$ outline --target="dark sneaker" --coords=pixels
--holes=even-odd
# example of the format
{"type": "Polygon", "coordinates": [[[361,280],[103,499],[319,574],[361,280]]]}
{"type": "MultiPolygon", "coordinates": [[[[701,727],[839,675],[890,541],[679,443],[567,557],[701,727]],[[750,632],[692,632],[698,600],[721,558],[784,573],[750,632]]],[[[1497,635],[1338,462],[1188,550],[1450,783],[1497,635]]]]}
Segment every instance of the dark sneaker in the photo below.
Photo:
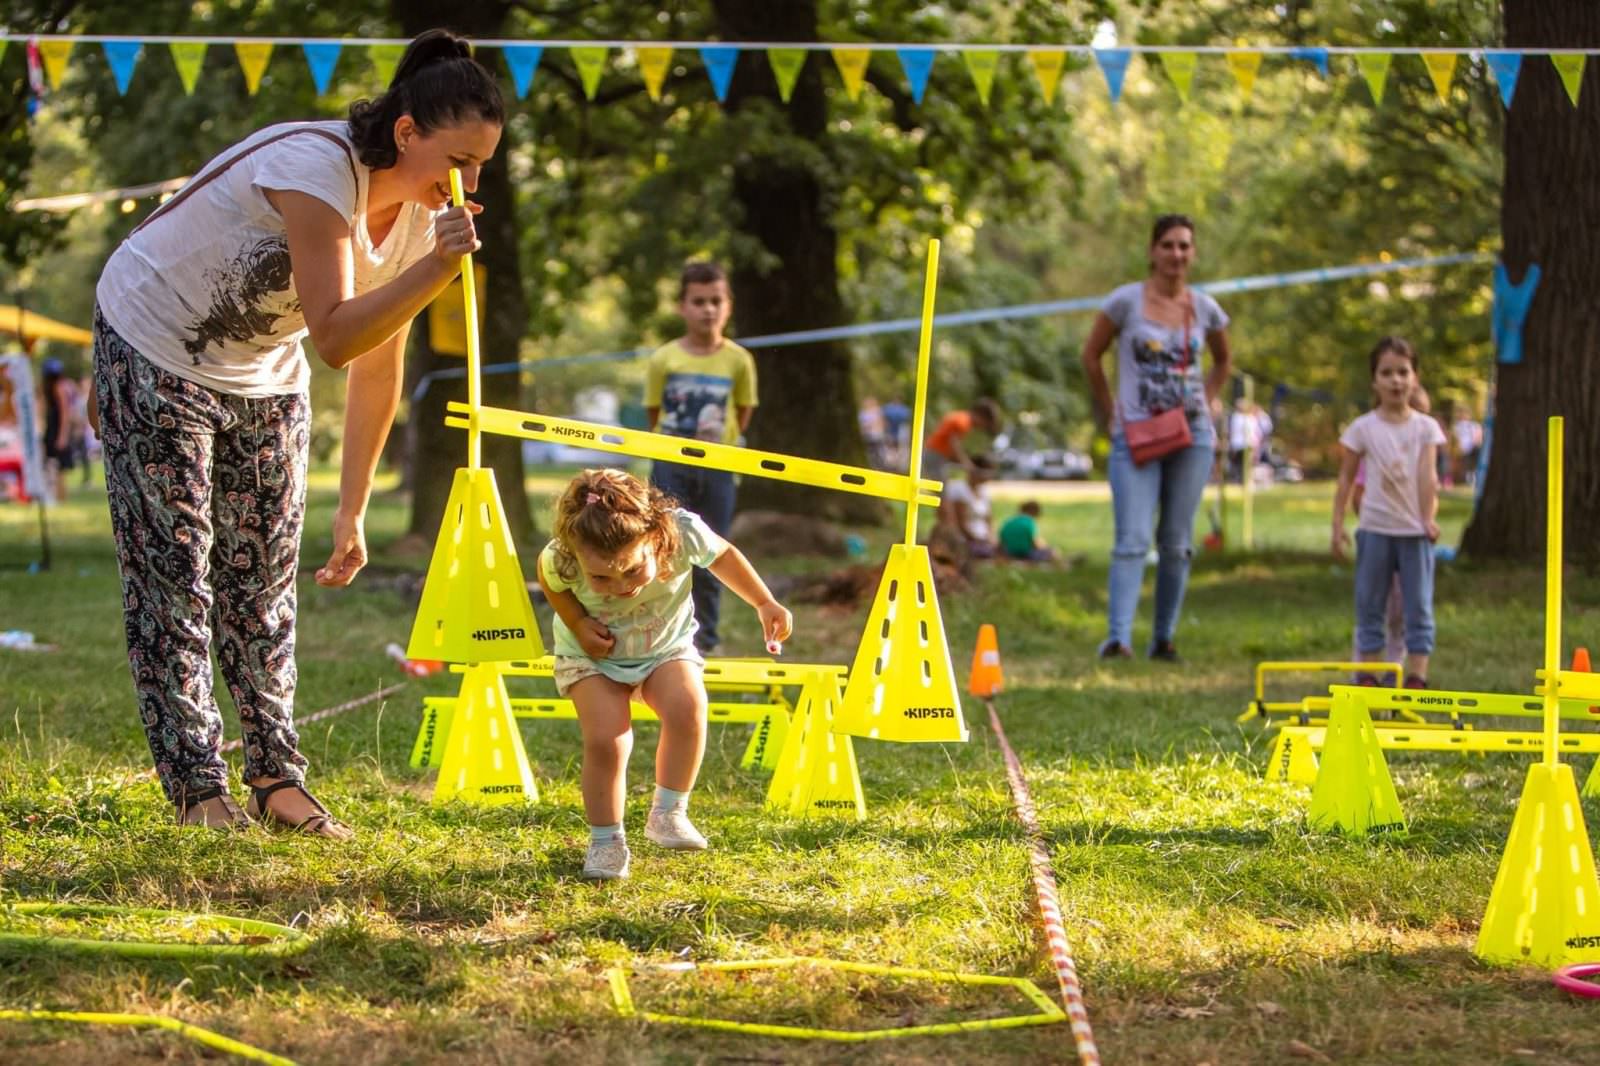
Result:
{"type": "Polygon", "coordinates": [[[1148,656],[1151,660],[1172,663],[1179,663],[1183,662],[1174,645],[1171,641],[1158,641],[1153,644],[1148,656]]]}
{"type": "Polygon", "coordinates": [[[1132,652],[1129,648],[1114,640],[1107,640],[1099,646],[1097,653],[1099,659],[1105,660],[1110,659],[1125,659],[1132,658],[1132,652]]]}
{"type": "Polygon", "coordinates": [[[1377,675],[1364,672],[1356,674],[1354,683],[1359,686],[1366,687],[1384,687],[1381,683],[1377,675]]]}
{"type": "Polygon", "coordinates": [[[1413,674],[1406,676],[1403,685],[1405,689],[1425,690],[1429,688],[1428,681],[1424,678],[1413,674]]]}

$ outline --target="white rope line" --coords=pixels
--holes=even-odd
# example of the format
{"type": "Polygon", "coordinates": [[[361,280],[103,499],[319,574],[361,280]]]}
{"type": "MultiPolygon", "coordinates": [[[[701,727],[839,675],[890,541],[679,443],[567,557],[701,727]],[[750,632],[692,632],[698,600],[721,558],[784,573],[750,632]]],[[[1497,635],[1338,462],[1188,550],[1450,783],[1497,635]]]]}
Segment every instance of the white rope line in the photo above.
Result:
{"type": "Polygon", "coordinates": [[[1064,928],[1057,889],[1048,851],[1038,824],[1037,813],[1026,783],[1020,762],[1009,744],[992,701],[985,700],[991,727],[1001,747],[1017,815],[1029,837],[1032,876],[1045,932],[1064,1005],[1082,1066],[1099,1066],[1101,1060],[1094,1040],[1079,978],[1064,928]]]}

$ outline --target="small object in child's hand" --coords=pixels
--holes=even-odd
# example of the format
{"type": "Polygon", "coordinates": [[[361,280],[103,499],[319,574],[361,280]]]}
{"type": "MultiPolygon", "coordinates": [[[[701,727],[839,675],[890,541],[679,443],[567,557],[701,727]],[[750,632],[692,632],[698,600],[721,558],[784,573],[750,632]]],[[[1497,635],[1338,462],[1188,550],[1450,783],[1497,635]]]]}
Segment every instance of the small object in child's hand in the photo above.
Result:
{"type": "Polygon", "coordinates": [[[782,643],[777,640],[768,640],[766,644],[766,648],[769,654],[776,656],[782,654],[782,643]]]}

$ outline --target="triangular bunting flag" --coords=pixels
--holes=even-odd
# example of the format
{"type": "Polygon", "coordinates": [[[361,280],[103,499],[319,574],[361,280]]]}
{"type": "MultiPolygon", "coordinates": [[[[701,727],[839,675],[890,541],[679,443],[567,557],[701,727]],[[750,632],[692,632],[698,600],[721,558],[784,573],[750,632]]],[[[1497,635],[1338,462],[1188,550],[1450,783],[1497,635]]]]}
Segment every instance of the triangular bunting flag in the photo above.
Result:
{"type": "Polygon", "coordinates": [[[68,39],[37,40],[37,46],[47,76],[49,87],[53,90],[59,89],[64,73],[68,57],[72,49],[74,42],[68,39]]]}
{"type": "Polygon", "coordinates": [[[718,102],[725,101],[740,51],[737,46],[717,45],[700,47],[700,54],[718,102]]]}
{"type": "Polygon", "coordinates": [[[186,95],[193,95],[208,46],[207,42],[171,42],[169,47],[186,95]]]}
{"type": "Polygon", "coordinates": [[[498,664],[486,662],[467,669],[449,727],[432,800],[437,806],[455,800],[487,806],[535,802],[539,797],[498,664]]]}
{"type": "Polygon", "coordinates": [[[897,55],[907,78],[913,101],[920,105],[923,99],[930,75],[932,66],[937,54],[936,50],[927,48],[905,48],[897,50],[897,55]]]}
{"type": "Polygon", "coordinates": [[[1550,56],[1551,61],[1556,68],[1573,106],[1577,107],[1581,88],[1581,82],[1586,63],[1586,53],[1556,54],[1550,56]]]}
{"type": "Polygon", "coordinates": [[[404,45],[378,44],[369,47],[369,57],[375,72],[378,76],[379,85],[386,88],[393,81],[393,76],[404,50],[404,45]]]}
{"type": "Polygon", "coordinates": [[[1162,51],[1159,55],[1168,76],[1172,81],[1182,101],[1186,103],[1189,99],[1198,56],[1193,52],[1184,52],[1162,51]]]}
{"type": "Polygon", "coordinates": [[[859,99],[871,54],[869,50],[856,48],[832,48],[831,52],[841,75],[849,99],[854,101],[859,99]]]}
{"type": "Polygon", "coordinates": [[[1066,54],[1064,50],[1055,49],[1029,51],[1028,55],[1043,96],[1047,103],[1052,103],[1058,88],[1065,62],[1066,54]]]}
{"type": "Polygon", "coordinates": [[[1441,102],[1448,102],[1453,76],[1459,57],[1456,52],[1429,52],[1422,54],[1422,59],[1441,102]]]}
{"type": "Polygon", "coordinates": [[[1381,105],[1384,96],[1387,76],[1392,62],[1392,55],[1388,53],[1357,53],[1355,57],[1356,64],[1369,89],[1374,105],[1381,105]]]}
{"type": "Polygon", "coordinates": [[[891,548],[847,684],[844,703],[834,724],[835,731],[875,739],[906,742],[966,741],[968,735],[932,578],[931,561],[926,546],[897,544],[891,548]]]}
{"type": "Polygon", "coordinates": [[[1359,836],[1368,834],[1404,832],[1406,827],[1391,775],[1366,706],[1353,700],[1348,692],[1334,686],[1322,757],[1314,785],[1308,819],[1314,827],[1359,836]]]}
{"type": "Polygon", "coordinates": [[[343,45],[336,42],[304,42],[302,46],[310,68],[317,94],[322,95],[326,93],[343,45]]]}
{"type": "MultiPolygon", "coordinates": [[[[269,42],[258,42],[240,41],[235,43],[235,51],[244,76],[248,94],[252,96],[256,94],[273,50],[273,44],[269,42]]],[[[387,85],[387,77],[382,84],[387,85]]]]}
{"type": "Polygon", "coordinates": [[[543,46],[535,45],[510,44],[502,47],[503,55],[508,68],[511,73],[516,97],[520,99],[524,98],[531,84],[531,80],[542,56],[543,46]]]}
{"type": "Polygon", "coordinates": [[[778,88],[781,99],[786,103],[790,100],[794,88],[807,56],[807,50],[796,48],[769,48],[767,54],[778,88]]]}
{"type": "Polygon", "coordinates": [[[1227,54],[1228,66],[1247,101],[1252,95],[1262,61],[1262,54],[1258,52],[1235,51],[1227,54]]]}
{"type": "Polygon", "coordinates": [[[135,41],[104,41],[102,46],[114,76],[119,95],[125,95],[133,72],[142,51],[142,44],[135,41]]]}
{"type": "Polygon", "coordinates": [[[538,658],[544,651],[493,473],[490,468],[457,468],[408,645],[407,658],[467,662],[538,658]]]}
{"type": "Polygon", "coordinates": [[[1484,60],[1496,79],[1505,108],[1510,109],[1514,97],[1523,57],[1520,52],[1488,51],[1484,53],[1484,60]]]}
{"type": "Polygon", "coordinates": [[[594,99],[604,67],[608,52],[606,46],[574,46],[569,49],[579,73],[586,99],[594,99]]]}
{"type": "Polygon", "coordinates": [[[1313,63],[1324,78],[1329,77],[1329,54],[1327,49],[1323,47],[1295,47],[1290,50],[1291,57],[1308,61],[1313,63]]]}
{"type": "Polygon", "coordinates": [[[652,101],[659,102],[665,78],[670,66],[673,49],[669,47],[660,47],[649,46],[635,48],[635,54],[648,95],[652,101]]]}
{"type": "Polygon", "coordinates": [[[962,56],[983,105],[988,108],[993,83],[999,60],[999,51],[963,49],[962,56]]]}
{"type": "Polygon", "coordinates": [[[1106,81],[1112,104],[1119,102],[1125,77],[1132,54],[1130,49],[1123,48],[1105,49],[1092,49],[1106,81]]]}

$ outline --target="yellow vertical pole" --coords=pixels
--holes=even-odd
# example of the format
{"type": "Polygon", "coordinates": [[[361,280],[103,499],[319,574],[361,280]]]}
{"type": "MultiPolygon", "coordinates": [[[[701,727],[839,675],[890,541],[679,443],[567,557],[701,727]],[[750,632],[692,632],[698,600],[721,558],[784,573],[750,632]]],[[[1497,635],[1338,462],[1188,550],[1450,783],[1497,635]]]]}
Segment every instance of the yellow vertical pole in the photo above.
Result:
{"type": "Polygon", "coordinates": [[[911,434],[909,469],[910,484],[907,511],[905,543],[909,546],[916,545],[918,497],[917,483],[921,475],[923,437],[926,417],[927,385],[931,360],[931,343],[940,241],[932,238],[928,245],[911,434]]]}
{"type": "Polygon", "coordinates": [[[1544,762],[1548,765],[1558,764],[1559,698],[1558,672],[1561,662],[1562,562],[1563,554],[1564,482],[1563,472],[1564,418],[1552,415],[1548,423],[1546,596],[1545,611],[1544,762]]]}
{"type": "MultiPolygon", "coordinates": [[[[479,426],[479,412],[481,405],[481,380],[477,306],[473,260],[470,253],[461,259],[461,272],[465,309],[465,330],[469,417],[468,442],[468,467],[474,469],[481,465],[481,432],[479,426]]],[[[450,171],[450,184],[454,206],[462,206],[465,202],[465,193],[459,169],[453,167],[450,171]]]]}

